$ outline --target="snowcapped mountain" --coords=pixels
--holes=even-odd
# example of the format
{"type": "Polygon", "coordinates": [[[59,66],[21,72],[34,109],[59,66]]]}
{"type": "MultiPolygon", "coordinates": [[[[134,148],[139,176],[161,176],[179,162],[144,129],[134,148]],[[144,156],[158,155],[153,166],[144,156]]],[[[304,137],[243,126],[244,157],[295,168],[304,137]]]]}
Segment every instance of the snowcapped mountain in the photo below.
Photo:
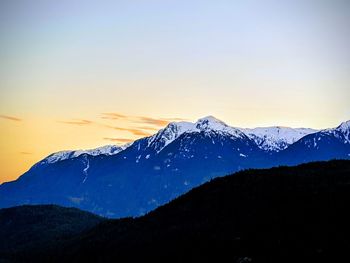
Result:
{"type": "Polygon", "coordinates": [[[332,135],[342,141],[346,144],[350,144],[350,120],[340,124],[338,127],[331,129],[326,129],[322,131],[325,135],[326,134],[332,135]]]}
{"type": "Polygon", "coordinates": [[[341,123],[337,128],[324,129],[318,132],[307,135],[303,137],[280,153],[277,157],[278,163],[283,164],[287,164],[292,165],[305,162],[316,161],[320,160],[341,159],[350,159],[350,121],[341,123]]]}
{"type": "Polygon", "coordinates": [[[198,120],[195,124],[195,128],[196,128],[198,132],[203,132],[207,134],[213,133],[213,132],[224,136],[227,135],[231,137],[232,138],[244,138],[247,136],[243,133],[237,128],[231,127],[229,126],[225,123],[220,120],[219,120],[212,116],[209,116],[198,120]]]}
{"type": "Polygon", "coordinates": [[[167,125],[166,127],[147,139],[148,141],[148,147],[155,149],[158,153],[169,144],[175,140],[181,135],[185,133],[198,133],[203,132],[209,135],[212,133],[215,133],[223,135],[228,135],[232,137],[238,137],[243,138],[244,134],[238,129],[229,126],[220,120],[212,116],[208,116],[198,120],[198,121],[194,123],[188,122],[173,122],[167,125]]]}
{"type": "Polygon", "coordinates": [[[313,129],[307,128],[295,128],[275,126],[273,127],[261,127],[250,129],[249,128],[239,129],[246,134],[249,138],[253,139],[260,148],[267,151],[275,151],[277,152],[286,149],[290,145],[294,143],[306,135],[311,134],[318,131],[313,129]]]}
{"type": "MultiPolygon", "coordinates": [[[[336,144],[339,147],[344,147],[344,149],[350,148],[350,121],[345,121],[335,128],[331,128],[322,130],[304,137],[297,143],[304,145],[308,149],[314,149],[319,150],[326,147],[328,148],[331,144],[333,148],[336,144]]],[[[349,155],[350,157],[350,150],[349,155]]],[[[294,144],[297,145],[299,144],[294,144]]]]}
{"type": "Polygon", "coordinates": [[[87,154],[92,156],[103,155],[113,155],[118,153],[124,150],[131,145],[129,143],[121,146],[113,145],[108,145],[100,147],[94,149],[84,150],[70,150],[57,152],[50,155],[38,163],[41,164],[47,164],[65,160],[68,159],[75,158],[83,154],[87,154]]]}
{"type": "Polygon", "coordinates": [[[318,160],[327,160],[335,158],[350,159],[349,121],[343,123],[336,128],[317,131],[310,129],[296,129],[280,127],[274,127],[250,129],[242,129],[231,127],[211,115],[194,122],[172,122],[152,136],[139,139],[132,143],[121,147],[112,145],[85,151],[66,151],[53,154],[37,164],[15,181],[0,185],[0,208],[23,204],[56,204],[76,207],[102,215],[112,217],[138,216],[168,202],[195,187],[213,178],[231,173],[243,169],[269,167],[277,165],[286,165],[318,160]]]}
{"type": "Polygon", "coordinates": [[[170,123],[163,129],[162,129],[152,136],[150,136],[147,140],[147,147],[150,147],[154,149],[158,153],[165,147],[180,136],[182,134],[185,132],[189,132],[194,129],[194,124],[190,122],[172,122],[174,123],[170,123]]]}
{"type": "MultiPolygon", "coordinates": [[[[203,132],[207,134],[214,133],[231,136],[233,138],[244,138],[245,135],[256,143],[258,147],[266,151],[279,151],[284,149],[306,135],[317,132],[317,130],[305,128],[294,128],[274,126],[276,127],[255,128],[251,129],[247,128],[236,128],[229,126],[222,121],[212,116],[208,116],[198,120],[197,122],[174,122],[170,123],[164,128],[160,130],[155,134],[147,138],[147,148],[152,148],[158,153],[169,144],[175,140],[184,133],[198,133],[203,132]]],[[[129,143],[121,146],[113,145],[108,145],[94,149],[86,150],[72,150],[56,152],[50,155],[40,162],[40,164],[54,163],[55,162],[77,157],[83,154],[87,154],[92,156],[103,155],[111,155],[116,154],[124,150],[133,143],[129,143]]]]}
{"type": "Polygon", "coordinates": [[[260,149],[267,151],[280,151],[285,149],[290,145],[307,135],[317,132],[318,130],[307,128],[295,128],[275,126],[273,127],[261,127],[249,129],[250,128],[237,128],[229,126],[220,120],[212,116],[208,116],[198,120],[196,123],[186,122],[178,122],[170,123],[168,126],[149,138],[149,146],[154,147],[159,152],[170,143],[184,133],[198,133],[200,132],[213,133],[213,132],[224,135],[230,135],[233,137],[238,137],[243,138],[245,134],[256,143],[260,149]]]}

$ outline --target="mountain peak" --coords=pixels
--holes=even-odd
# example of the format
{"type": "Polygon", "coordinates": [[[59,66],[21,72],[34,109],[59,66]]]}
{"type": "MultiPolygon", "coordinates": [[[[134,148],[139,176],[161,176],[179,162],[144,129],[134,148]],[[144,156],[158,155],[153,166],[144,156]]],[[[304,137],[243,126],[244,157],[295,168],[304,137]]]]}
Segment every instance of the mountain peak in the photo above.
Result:
{"type": "Polygon", "coordinates": [[[184,121],[179,121],[181,122],[171,122],[163,129],[166,130],[185,130],[192,129],[193,127],[193,123],[184,121]]]}
{"type": "Polygon", "coordinates": [[[200,130],[205,129],[221,130],[223,128],[229,127],[228,126],[228,125],[222,121],[218,119],[213,116],[206,116],[206,117],[198,119],[199,120],[195,123],[195,127],[200,130]]]}
{"type": "Polygon", "coordinates": [[[343,122],[338,126],[335,128],[329,128],[322,131],[329,134],[337,134],[337,137],[344,137],[346,141],[348,141],[350,144],[350,120],[343,122]]]}
{"type": "Polygon", "coordinates": [[[339,130],[344,131],[342,132],[349,131],[350,129],[350,120],[343,122],[335,129],[339,130]]]}
{"type": "Polygon", "coordinates": [[[211,115],[207,115],[209,116],[206,116],[197,120],[197,123],[202,122],[220,123],[224,123],[224,122],[215,117],[211,115]]]}
{"type": "Polygon", "coordinates": [[[158,152],[159,152],[166,146],[177,138],[182,134],[185,132],[192,130],[193,130],[194,123],[188,122],[183,121],[181,122],[173,122],[169,123],[166,127],[162,129],[155,134],[148,138],[148,147],[153,145],[153,148],[158,152]]]}
{"type": "Polygon", "coordinates": [[[347,143],[350,143],[350,120],[347,120],[349,121],[342,122],[339,126],[334,129],[328,129],[328,132],[335,133],[333,132],[337,133],[337,137],[341,138],[343,140],[347,143]]]}
{"type": "Polygon", "coordinates": [[[210,134],[213,132],[217,134],[228,135],[231,137],[244,137],[245,135],[238,129],[229,126],[222,121],[218,119],[213,116],[207,116],[197,120],[195,123],[182,121],[183,122],[172,122],[167,125],[164,129],[162,129],[155,134],[148,138],[148,147],[151,146],[158,152],[159,152],[169,144],[179,137],[184,133],[198,133],[203,132],[206,134],[210,134]]]}

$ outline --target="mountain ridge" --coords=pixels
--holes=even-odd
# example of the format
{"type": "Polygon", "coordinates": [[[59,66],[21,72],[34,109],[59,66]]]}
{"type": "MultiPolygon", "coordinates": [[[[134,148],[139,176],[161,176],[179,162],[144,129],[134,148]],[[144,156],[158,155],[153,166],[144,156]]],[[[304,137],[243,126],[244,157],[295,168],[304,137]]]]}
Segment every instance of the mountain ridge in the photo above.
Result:
{"type": "MultiPolygon", "coordinates": [[[[315,129],[307,128],[295,128],[280,126],[274,126],[250,128],[241,128],[230,126],[213,116],[210,115],[199,119],[195,122],[182,121],[178,122],[170,122],[167,126],[150,136],[144,138],[149,138],[149,147],[154,141],[161,140],[163,145],[156,146],[158,152],[160,151],[170,143],[182,134],[186,132],[197,132],[201,130],[213,130],[222,131],[234,134],[236,134],[240,131],[252,139],[259,145],[261,149],[271,151],[278,151],[284,149],[299,139],[308,134],[320,131],[315,129]],[[276,135],[268,136],[272,133],[275,133],[275,130],[282,131],[278,139],[276,135]],[[264,137],[268,137],[270,142],[262,142],[264,137]],[[278,145],[277,139],[283,140],[282,141],[283,146],[278,145]],[[288,134],[286,131],[297,133],[300,134],[288,134]]],[[[70,158],[74,158],[84,154],[88,154],[94,156],[101,154],[109,155],[116,154],[133,144],[136,140],[132,142],[122,145],[107,145],[89,150],[67,150],[53,153],[43,159],[39,163],[52,162],[64,160],[70,158]]]]}
{"type": "Polygon", "coordinates": [[[324,130],[306,135],[284,149],[279,151],[264,150],[251,138],[238,129],[229,126],[213,117],[201,118],[197,123],[182,122],[176,125],[171,123],[154,135],[137,140],[121,151],[116,154],[102,154],[94,156],[84,153],[76,157],[42,165],[35,165],[27,172],[15,181],[2,184],[0,188],[0,207],[7,207],[23,204],[57,204],[67,206],[72,206],[108,217],[138,216],[143,214],[212,179],[244,169],[255,168],[266,168],[278,165],[293,165],[305,162],[335,159],[350,159],[350,145],[347,140],[348,136],[347,126],[343,124],[331,130],[324,130]]]}

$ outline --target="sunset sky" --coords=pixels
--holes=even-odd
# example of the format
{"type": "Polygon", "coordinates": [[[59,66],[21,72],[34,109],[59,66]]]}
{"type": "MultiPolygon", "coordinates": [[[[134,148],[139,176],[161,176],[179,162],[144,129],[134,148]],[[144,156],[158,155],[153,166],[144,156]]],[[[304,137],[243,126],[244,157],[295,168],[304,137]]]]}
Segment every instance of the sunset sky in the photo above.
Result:
{"type": "Polygon", "coordinates": [[[153,133],[170,122],[183,119],[193,121],[207,115],[213,115],[233,126],[244,127],[279,125],[298,127],[326,128],[333,127],[350,118],[350,1],[345,0],[235,1],[179,1],[141,1],[11,0],[1,0],[0,8],[0,182],[16,179],[32,165],[49,154],[60,150],[93,148],[107,144],[121,144],[153,133]]]}

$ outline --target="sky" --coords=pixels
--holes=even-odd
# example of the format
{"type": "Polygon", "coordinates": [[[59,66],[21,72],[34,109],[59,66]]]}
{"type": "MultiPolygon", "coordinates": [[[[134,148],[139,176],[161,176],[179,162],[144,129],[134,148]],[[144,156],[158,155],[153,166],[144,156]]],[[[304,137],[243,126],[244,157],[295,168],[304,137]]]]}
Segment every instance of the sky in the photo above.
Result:
{"type": "Polygon", "coordinates": [[[350,119],[350,0],[300,0],[272,1],[254,0],[218,1],[168,0],[150,1],[62,0],[1,0],[0,8],[0,182],[14,180],[37,162],[53,152],[70,149],[87,149],[109,144],[122,144],[154,133],[171,121],[186,120],[194,121],[207,115],[212,115],[235,127],[249,127],[279,125],[297,127],[328,128],[350,119]]]}

